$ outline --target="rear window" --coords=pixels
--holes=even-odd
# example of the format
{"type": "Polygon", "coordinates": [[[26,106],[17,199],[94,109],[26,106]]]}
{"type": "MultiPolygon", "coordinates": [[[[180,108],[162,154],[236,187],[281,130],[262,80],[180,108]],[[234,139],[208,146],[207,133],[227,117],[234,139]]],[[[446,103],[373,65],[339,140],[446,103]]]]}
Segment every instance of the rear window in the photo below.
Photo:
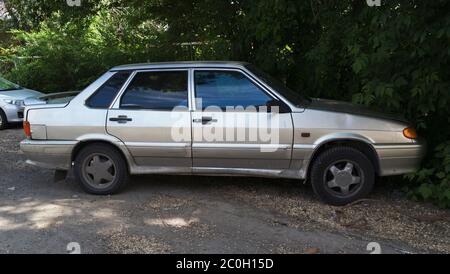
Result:
{"type": "Polygon", "coordinates": [[[117,95],[120,90],[130,75],[130,72],[117,72],[89,98],[86,101],[86,105],[92,108],[109,108],[113,100],[117,95]]]}

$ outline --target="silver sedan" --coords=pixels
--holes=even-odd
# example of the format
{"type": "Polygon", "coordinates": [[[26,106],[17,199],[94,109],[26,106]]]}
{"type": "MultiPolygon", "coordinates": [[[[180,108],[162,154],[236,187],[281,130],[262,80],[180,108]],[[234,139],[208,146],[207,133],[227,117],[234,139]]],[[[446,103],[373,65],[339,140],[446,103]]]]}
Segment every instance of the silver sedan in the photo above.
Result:
{"type": "Polygon", "coordinates": [[[78,182],[86,192],[94,194],[114,194],[125,185],[130,174],[185,174],[258,176],[309,180],[317,196],[329,204],[342,205],[364,197],[371,191],[376,177],[402,174],[414,171],[420,163],[425,148],[408,122],[400,118],[343,102],[308,98],[301,95],[301,91],[293,92],[273,78],[249,64],[237,62],[178,62],[129,65],[112,68],[69,102],[30,106],[26,108],[24,127],[27,139],[21,142],[21,148],[28,158],[28,163],[57,170],[73,170],[78,182]]]}
{"type": "Polygon", "coordinates": [[[35,91],[23,88],[18,85],[8,81],[0,76],[0,130],[1,130],[7,127],[9,123],[22,122],[23,116],[23,103],[26,98],[38,96],[42,95],[42,93],[35,91]]]}

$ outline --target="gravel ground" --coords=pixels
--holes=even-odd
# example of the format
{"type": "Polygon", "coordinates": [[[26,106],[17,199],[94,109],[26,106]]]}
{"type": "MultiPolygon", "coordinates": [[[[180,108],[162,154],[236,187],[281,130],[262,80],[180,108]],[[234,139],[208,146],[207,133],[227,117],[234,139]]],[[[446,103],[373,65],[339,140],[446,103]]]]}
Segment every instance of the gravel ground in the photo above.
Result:
{"type": "Polygon", "coordinates": [[[0,132],[0,253],[67,253],[67,245],[71,242],[79,242],[82,253],[367,253],[368,242],[379,242],[383,253],[450,253],[450,212],[427,204],[417,203],[407,200],[395,186],[380,179],[372,195],[365,200],[343,207],[335,207],[322,204],[314,197],[310,187],[294,180],[264,179],[258,178],[178,176],[135,176],[123,193],[112,196],[94,196],[83,193],[73,179],[55,180],[54,172],[26,165],[24,155],[20,152],[18,142],[23,138],[22,129],[15,128],[0,132]]]}

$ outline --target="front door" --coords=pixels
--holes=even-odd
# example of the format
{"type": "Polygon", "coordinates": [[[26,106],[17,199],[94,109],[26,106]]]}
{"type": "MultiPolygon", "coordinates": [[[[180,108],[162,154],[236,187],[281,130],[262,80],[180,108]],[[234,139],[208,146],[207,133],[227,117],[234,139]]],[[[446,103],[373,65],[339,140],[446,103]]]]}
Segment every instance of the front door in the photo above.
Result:
{"type": "Polygon", "coordinates": [[[191,114],[188,108],[188,70],[161,70],[159,71],[145,71],[137,72],[119,99],[114,104],[113,108],[108,111],[107,124],[108,133],[115,136],[124,142],[138,166],[149,172],[153,169],[157,171],[190,171],[192,166],[191,147],[191,114]]]}
{"type": "Polygon", "coordinates": [[[211,169],[226,168],[237,169],[260,169],[271,170],[288,169],[290,165],[293,136],[291,114],[287,111],[276,111],[275,106],[282,103],[267,92],[259,85],[240,70],[226,69],[195,69],[193,77],[194,83],[195,109],[192,115],[193,142],[192,146],[193,160],[193,167],[197,169],[202,168],[211,169]]]}

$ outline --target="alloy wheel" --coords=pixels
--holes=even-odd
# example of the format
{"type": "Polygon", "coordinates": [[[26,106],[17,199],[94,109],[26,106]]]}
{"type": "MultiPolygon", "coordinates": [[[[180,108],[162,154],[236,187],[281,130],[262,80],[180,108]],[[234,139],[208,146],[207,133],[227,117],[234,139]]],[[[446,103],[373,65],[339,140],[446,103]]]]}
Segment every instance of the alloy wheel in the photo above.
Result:
{"type": "Polygon", "coordinates": [[[114,162],[107,155],[99,153],[94,153],[84,159],[82,167],[82,175],[86,182],[90,185],[95,188],[106,188],[110,186],[115,180],[117,172],[116,166],[114,162]]]}
{"type": "Polygon", "coordinates": [[[332,163],[326,170],[324,176],[324,180],[325,186],[327,191],[334,195],[341,197],[347,197],[351,196],[355,193],[361,188],[364,178],[364,174],[360,166],[352,161],[346,160],[342,160],[332,163]]]}

